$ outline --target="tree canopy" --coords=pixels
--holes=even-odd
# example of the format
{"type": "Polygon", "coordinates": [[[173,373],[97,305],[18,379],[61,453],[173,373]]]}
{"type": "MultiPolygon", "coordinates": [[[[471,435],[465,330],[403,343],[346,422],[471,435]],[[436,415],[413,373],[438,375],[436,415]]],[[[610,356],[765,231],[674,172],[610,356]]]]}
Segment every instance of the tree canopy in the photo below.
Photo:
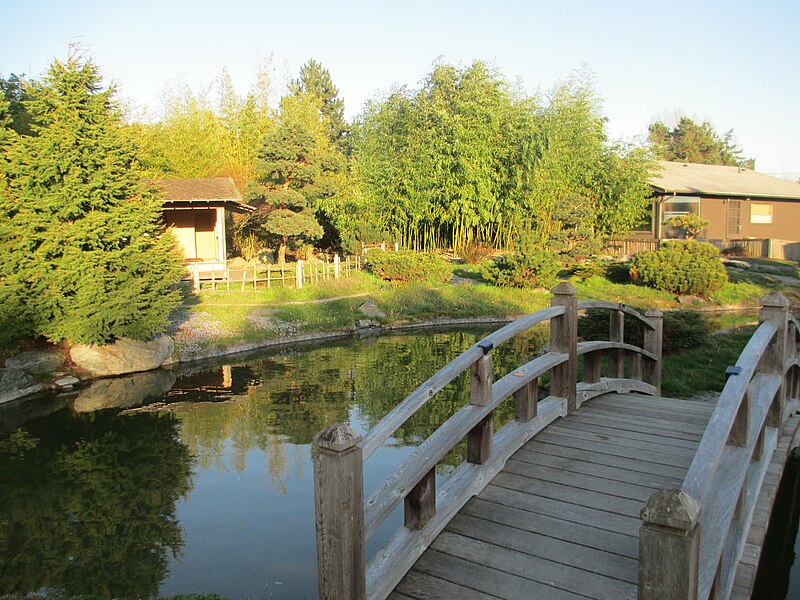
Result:
{"type": "Polygon", "coordinates": [[[733,129],[720,136],[708,121],[699,124],[683,115],[672,130],[660,120],[649,125],[648,138],[659,158],[664,160],[705,164],[754,167],[754,159],[744,158],[742,150],[735,144],[733,129]]]}
{"type": "Polygon", "coordinates": [[[30,98],[23,99],[23,106],[32,117],[31,134],[21,135],[8,131],[1,164],[4,182],[0,189],[0,329],[6,337],[41,335],[54,342],[65,338],[74,342],[103,343],[124,336],[143,339],[163,329],[169,314],[181,299],[174,285],[183,272],[173,237],[165,235],[160,220],[160,200],[154,192],[143,187],[134,144],[121,128],[121,119],[113,98],[113,89],[100,89],[100,73],[92,61],[81,58],[73,49],[65,62],[54,61],[30,98]]]}

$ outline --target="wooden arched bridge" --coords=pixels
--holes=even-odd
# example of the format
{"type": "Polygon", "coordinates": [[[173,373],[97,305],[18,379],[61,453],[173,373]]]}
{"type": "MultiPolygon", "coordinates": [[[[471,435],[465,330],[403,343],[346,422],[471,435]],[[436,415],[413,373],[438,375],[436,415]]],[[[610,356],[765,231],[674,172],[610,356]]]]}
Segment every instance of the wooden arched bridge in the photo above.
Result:
{"type": "Polygon", "coordinates": [[[575,288],[564,282],[555,287],[551,306],[507,325],[476,344],[423,383],[362,438],[344,424],[331,425],[315,437],[313,451],[317,521],[319,597],[333,600],[392,599],[577,598],[683,600],[749,597],[772,498],[789,451],[798,445],[798,322],[789,312],[787,299],[776,293],[763,298],[759,325],[737,361],[716,404],[661,398],[662,313],[653,309],[643,315],[619,303],[577,301],[575,288]],[[427,438],[368,496],[363,490],[363,464],[404,422],[446,385],[467,369],[471,374],[470,401],[427,438]],[[550,351],[492,381],[492,350],[500,344],[542,322],[550,322],[550,351]],[[610,341],[577,342],[577,312],[590,308],[609,309],[610,341]],[[404,523],[368,562],[365,557],[365,541],[400,504],[404,504],[404,523]],[[435,467],[465,437],[468,458],[437,486],[435,467]],[[514,397],[516,418],[495,432],[493,413],[501,402],[514,397]],[[624,343],[625,315],[644,324],[643,348],[624,343]],[[549,396],[539,399],[539,378],[549,372],[549,396]],[[578,358],[583,359],[582,382],[576,377],[578,358]]]}

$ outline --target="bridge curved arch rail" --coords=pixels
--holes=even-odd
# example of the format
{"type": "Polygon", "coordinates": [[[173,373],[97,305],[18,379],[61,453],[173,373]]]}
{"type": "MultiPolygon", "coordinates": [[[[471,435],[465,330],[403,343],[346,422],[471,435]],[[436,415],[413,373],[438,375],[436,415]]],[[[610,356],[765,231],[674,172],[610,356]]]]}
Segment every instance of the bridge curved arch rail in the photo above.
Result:
{"type": "Polygon", "coordinates": [[[553,421],[577,410],[589,398],[612,391],[634,391],[654,395],[660,394],[661,366],[662,312],[651,309],[644,316],[624,304],[591,301],[577,302],[577,290],[566,282],[553,288],[552,306],[510,323],[478,342],[413,391],[362,438],[344,424],[335,424],[322,431],[314,440],[313,452],[317,525],[317,551],[320,598],[386,599],[410,567],[469,498],[481,491],[519,448],[553,421]],[[449,383],[465,371],[470,370],[470,400],[417,447],[365,500],[363,489],[363,463],[413,415],[449,383]],[[492,380],[492,352],[498,345],[548,320],[550,325],[550,351],[511,371],[496,382],[492,380]],[[577,342],[577,311],[599,308],[609,310],[609,341],[577,342]],[[366,565],[364,542],[402,502],[404,506],[404,523],[366,565]],[[436,490],[435,468],[445,455],[466,437],[468,459],[456,468],[436,490]],[[626,314],[644,323],[644,347],[624,343],[624,318],[626,314]],[[492,414],[500,404],[513,396],[516,418],[495,433],[492,414]],[[539,377],[550,374],[549,396],[539,400],[539,377]],[[577,357],[583,358],[583,381],[577,382],[577,357]],[[625,355],[632,357],[626,373],[625,355]],[[602,377],[604,355],[607,374],[602,377]]]}

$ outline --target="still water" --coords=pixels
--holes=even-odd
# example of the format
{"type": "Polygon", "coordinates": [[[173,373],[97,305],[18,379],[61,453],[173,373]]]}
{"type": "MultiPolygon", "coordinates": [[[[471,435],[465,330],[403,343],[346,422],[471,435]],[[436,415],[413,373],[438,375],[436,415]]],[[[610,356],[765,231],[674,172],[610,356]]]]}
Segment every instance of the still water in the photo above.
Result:
{"type": "MultiPolygon", "coordinates": [[[[262,353],[237,360],[94,382],[76,395],[44,398],[0,409],[0,594],[37,592],[144,598],[194,593],[215,593],[230,598],[316,598],[314,511],[310,445],[313,435],[331,422],[346,421],[363,434],[420,383],[490,330],[433,332],[375,337],[262,353]]],[[[468,381],[462,376],[366,461],[365,486],[368,493],[423,439],[468,399],[468,381]]],[[[494,359],[497,377],[539,352],[548,333],[543,329],[499,347],[494,359]]],[[[366,551],[373,554],[402,519],[402,508],[370,540],[366,551]]],[[[439,477],[447,477],[448,465],[460,461],[458,448],[441,465],[439,477]]]]}

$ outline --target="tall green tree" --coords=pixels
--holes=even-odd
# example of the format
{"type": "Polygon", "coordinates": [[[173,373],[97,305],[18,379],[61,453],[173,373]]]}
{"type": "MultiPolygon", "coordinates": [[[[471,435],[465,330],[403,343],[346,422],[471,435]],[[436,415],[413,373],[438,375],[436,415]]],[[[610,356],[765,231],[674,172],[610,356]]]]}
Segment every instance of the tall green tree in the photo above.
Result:
{"type": "Polygon", "coordinates": [[[33,97],[24,103],[33,118],[32,135],[16,135],[4,149],[2,167],[6,185],[0,189],[0,317],[5,337],[40,334],[52,341],[67,339],[74,342],[103,343],[123,336],[144,339],[162,330],[181,297],[174,286],[183,271],[175,240],[164,232],[160,219],[160,200],[156,193],[143,187],[134,144],[121,128],[121,118],[110,89],[101,90],[99,68],[72,49],[66,61],[54,61],[33,97]]]}
{"type": "Polygon", "coordinates": [[[339,96],[339,90],[334,84],[328,69],[312,58],[301,67],[298,79],[294,80],[291,85],[292,91],[297,95],[309,94],[320,101],[320,111],[328,128],[328,134],[332,142],[340,144],[340,149],[344,150],[345,138],[348,132],[344,116],[344,102],[339,96]]]}
{"type": "Polygon", "coordinates": [[[664,160],[706,164],[754,167],[754,159],[744,157],[741,149],[736,145],[732,129],[722,135],[718,134],[709,122],[697,123],[684,115],[672,130],[660,120],[649,125],[648,139],[658,157],[664,160]]]}

